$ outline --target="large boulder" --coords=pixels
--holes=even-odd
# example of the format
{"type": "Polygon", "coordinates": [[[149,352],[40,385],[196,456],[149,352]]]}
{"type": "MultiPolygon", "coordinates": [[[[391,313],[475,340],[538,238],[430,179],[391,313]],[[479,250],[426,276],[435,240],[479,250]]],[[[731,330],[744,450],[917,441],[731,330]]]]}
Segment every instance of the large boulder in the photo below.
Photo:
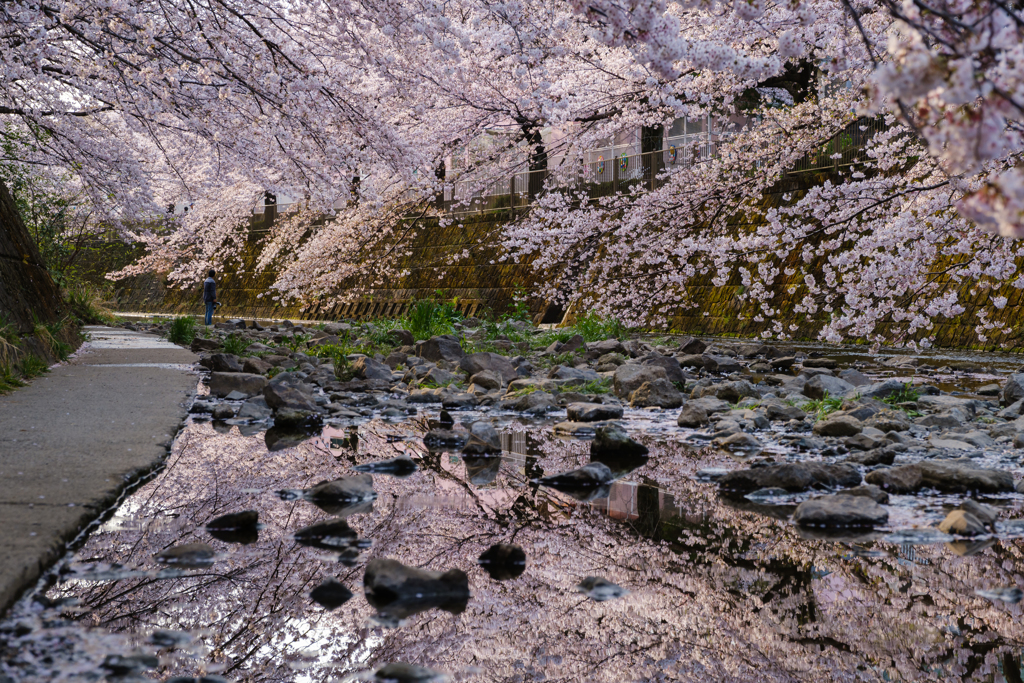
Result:
{"type": "Polygon", "coordinates": [[[686,377],[682,370],[679,361],[672,357],[657,355],[646,360],[642,363],[645,365],[662,367],[666,371],[666,376],[669,382],[676,382],[680,383],[685,382],[686,377]]]}
{"type": "Polygon", "coordinates": [[[263,395],[269,407],[276,412],[287,409],[291,411],[315,411],[316,407],[310,395],[292,385],[281,383],[268,383],[263,390],[263,395]]]}
{"type": "Polygon", "coordinates": [[[855,466],[844,464],[828,464],[817,462],[805,462],[801,463],[788,463],[758,467],[731,472],[720,478],[718,482],[722,489],[744,492],[749,492],[764,488],[780,488],[795,492],[816,488],[854,487],[861,483],[861,475],[855,466]]]}
{"type": "Polygon", "coordinates": [[[619,405],[612,405],[589,403],[573,403],[566,406],[568,420],[579,422],[594,422],[618,419],[623,416],[623,408],[619,405]]]}
{"type": "Polygon", "coordinates": [[[439,608],[454,614],[462,613],[470,598],[468,575],[460,569],[452,569],[443,573],[406,566],[393,559],[375,558],[367,563],[364,575],[364,592],[367,602],[379,612],[378,619],[389,625],[398,625],[402,619],[432,608],[439,608]]]}
{"type": "Polygon", "coordinates": [[[1008,406],[1024,398],[1024,373],[1014,373],[1008,378],[1002,389],[1000,396],[1001,406],[1008,406]]]}
{"type": "Polygon", "coordinates": [[[432,338],[417,345],[416,350],[417,355],[429,361],[436,362],[443,360],[449,362],[457,362],[465,355],[458,341],[455,337],[447,335],[432,338]]]}
{"type": "Polygon", "coordinates": [[[793,520],[798,526],[839,528],[854,527],[872,527],[884,525],[888,522],[888,512],[869,496],[830,495],[811,499],[800,504],[794,513],[793,520]]]}
{"type": "Polygon", "coordinates": [[[714,390],[712,395],[730,403],[738,403],[744,398],[751,397],[760,398],[761,394],[749,381],[743,380],[727,382],[712,387],[714,390]]]}
{"type": "Polygon", "coordinates": [[[500,454],[502,451],[502,447],[499,434],[491,423],[484,421],[476,421],[470,427],[468,440],[463,450],[464,453],[476,455],[495,454],[500,454]]]}
{"type": "Polygon", "coordinates": [[[256,374],[265,375],[274,365],[258,357],[248,357],[244,359],[243,368],[243,372],[251,374],[256,374]]]}
{"type": "Polygon", "coordinates": [[[943,493],[964,493],[971,492],[992,493],[1013,492],[1014,486],[1012,475],[1008,472],[999,470],[980,468],[966,458],[957,460],[930,460],[903,466],[876,470],[866,475],[866,481],[892,493],[912,493],[922,489],[935,489],[943,493]]]}
{"type": "Polygon", "coordinates": [[[594,440],[591,445],[591,456],[595,457],[607,454],[616,455],[644,455],[648,454],[648,448],[632,439],[621,425],[612,423],[597,428],[594,440]]]}
{"type": "Polygon", "coordinates": [[[209,361],[209,366],[212,371],[217,372],[243,372],[243,367],[238,356],[231,354],[216,353],[210,356],[209,361]]]}
{"type": "Polygon", "coordinates": [[[364,356],[353,362],[351,367],[354,376],[360,379],[391,381],[392,377],[392,369],[387,365],[377,361],[372,358],[364,356]]]}
{"type": "Polygon", "coordinates": [[[813,428],[814,433],[821,436],[846,437],[858,434],[863,430],[863,424],[860,420],[850,415],[838,414],[816,423],[813,428]]]}
{"type": "Polygon", "coordinates": [[[459,362],[460,368],[471,376],[481,372],[488,371],[492,372],[501,378],[503,382],[507,383],[517,378],[516,370],[512,365],[508,358],[492,352],[480,352],[463,356],[459,362]]]}
{"type": "Polygon", "coordinates": [[[699,428],[709,423],[709,417],[707,411],[701,406],[694,401],[688,401],[683,407],[677,419],[677,425],[686,428],[699,428]]]}
{"type": "Polygon", "coordinates": [[[652,381],[645,382],[630,394],[630,406],[635,407],[677,408],[683,404],[683,397],[680,391],[666,379],[660,378],[652,381]]]}
{"type": "Polygon", "coordinates": [[[904,383],[894,379],[890,379],[879,383],[875,383],[861,388],[858,392],[862,398],[874,398],[880,400],[903,392],[906,388],[904,383]]]}
{"type": "Polygon", "coordinates": [[[741,371],[743,367],[740,363],[733,358],[726,356],[722,356],[710,354],[702,354],[703,366],[708,371],[713,373],[728,374],[741,371]]]}
{"type": "Polygon", "coordinates": [[[616,395],[623,398],[628,397],[645,383],[660,379],[668,380],[664,368],[657,366],[647,366],[635,364],[625,364],[619,366],[615,371],[613,378],[613,389],[616,395]]]}
{"type": "Polygon", "coordinates": [[[587,344],[588,355],[596,358],[609,353],[617,353],[626,356],[627,352],[622,342],[616,339],[608,339],[587,344]]]}
{"type": "Polygon", "coordinates": [[[856,388],[850,383],[837,377],[819,374],[808,380],[803,389],[803,394],[813,399],[822,399],[827,396],[832,397],[841,397],[845,396],[856,388]]]}
{"type": "Polygon", "coordinates": [[[698,355],[703,354],[707,347],[706,343],[698,339],[691,337],[687,337],[680,341],[680,352],[687,355],[698,355]]]}
{"type": "Polygon", "coordinates": [[[260,394],[268,384],[267,378],[261,375],[237,372],[212,372],[209,381],[210,393],[221,398],[225,397],[235,390],[247,396],[252,396],[260,394]]]}

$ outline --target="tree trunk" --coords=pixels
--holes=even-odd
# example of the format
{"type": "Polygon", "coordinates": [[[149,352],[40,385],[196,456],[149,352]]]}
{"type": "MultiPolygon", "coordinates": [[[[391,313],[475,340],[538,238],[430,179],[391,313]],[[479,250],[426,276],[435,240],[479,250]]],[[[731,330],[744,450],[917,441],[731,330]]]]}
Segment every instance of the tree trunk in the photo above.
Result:
{"type": "Polygon", "coordinates": [[[664,168],[662,151],[663,147],[664,125],[646,126],[641,128],[641,155],[644,186],[651,190],[655,189],[657,176],[664,168]]]}
{"type": "Polygon", "coordinates": [[[6,316],[7,321],[16,325],[21,333],[30,333],[37,322],[47,323],[58,321],[66,311],[59,289],[41,259],[39,252],[20,216],[13,198],[5,184],[0,180],[0,315],[6,316]]]}
{"type": "Polygon", "coordinates": [[[548,155],[543,140],[540,127],[532,122],[520,122],[524,138],[530,147],[530,155],[528,181],[528,192],[530,203],[542,193],[548,170],[548,155]]]}

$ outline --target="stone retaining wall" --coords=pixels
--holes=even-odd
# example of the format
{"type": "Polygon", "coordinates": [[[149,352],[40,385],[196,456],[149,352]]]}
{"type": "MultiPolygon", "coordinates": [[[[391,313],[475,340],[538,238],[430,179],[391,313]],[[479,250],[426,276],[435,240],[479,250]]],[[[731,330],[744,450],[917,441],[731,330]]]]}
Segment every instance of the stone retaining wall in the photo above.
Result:
{"type": "MultiPolygon", "coordinates": [[[[220,299],[224,304],[217,315],[257,318],[296,318],[309,319],[370,318],[402,314],[413,300],[428,298],[439,292],[446,298],[458,297],[462,310],[470,315],[484,308],[500,312],[510,304],[517,290],[532,291],[538,276],[528,263],[491,263],[499,252],[493,243],[502,224],[513,216],[508,209],[468,215],[456,224],[441,227],[436,219],[428,220],[409,246],[410,255],[402,264],[409,274],[365,297],[340,305],[314,305],[304,310],[296,305],[280,305],[265,296],[277,275],[272,272],[254,272],[255,246],[246,257],[243,274],[224,272],[219,278],[220,299]],[[455,255],[469,249],[472,258],[455,263],[455,255]]],[[[1024,332],[1016,328],[1024,313],[1024,297],[1019,290],[1007,284],[997,292],[959,292],[967,311],[956,319],[940,322],[934,331],[937,346],[1012,350],[1024,346],[1024,332]],[[979,309],[987,311],[991,319],[1010,323],[1015,329],[1011,334],[980,343],[974,330],[979,309]],[[991,305],[991,297],[1001,294],[1010,301],[1002,311],[991,305]]],[[[755,322],[756,306],[739,298],[743,290],[738,274],[725,286],[715,286],[710,275],[694,278],[687,288],[691,300],[700,302],[697,308],[681,311],[671,317],[673,330],[683,333],[723,336],[752,337],[769,328],[771,321],[755,322]]],[[[168,288],[161,275],[149,275],[118,282],[116,307],[123,311],[202,314],[201,282],[186,290],[168,288]]],[[[804,294],[799,280],[781,278],[772,303],[781,315],[800,324],[795,338],[813,339],[821,319],[808,321],[803,314],[795,316],[791,313],[804,294]]],[[[784,194],[796,195],[829,176],[807,174],[786,179],[763,199],[765,206],[780,203],[784,194]]],[[[530,300],[530,309],[545,322],[559,322],[563,313],[538,300],[530,300]]],[[[738,230],[756,227],[736,221],[733,226],[738,230]]]]}

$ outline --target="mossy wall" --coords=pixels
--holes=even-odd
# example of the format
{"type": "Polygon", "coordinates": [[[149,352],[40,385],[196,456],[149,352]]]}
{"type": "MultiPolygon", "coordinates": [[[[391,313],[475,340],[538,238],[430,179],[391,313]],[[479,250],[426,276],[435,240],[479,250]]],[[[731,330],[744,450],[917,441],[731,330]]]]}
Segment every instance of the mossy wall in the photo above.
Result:
{"type": "MultiPolygon", "coordinates": [[[[226,272],[218,276],[219,296],[224,305],[217,315],[266,319],[281,318],[324,320],[346,318],[367,318],[400,315],[413,300],[427,298],[439,292],[445,297],[458,297],[461,310],[471,315],[484,308],[502,312],[510,303],[517,290],[533,291],[538,277],[528,260],[514,263],[498,262],[499,250],[495,245],[501,226],[515,216],[508,208],[465,215],[451,225],[441,226],[436,219],[428,219],[408,247],[410,254],[401,264],[408,274],[376,290],[372,296],[361,296],[346,304],[314,304],[304,309],[297,304],[282,305],[273,301],[271,287],[277,275],[273,271],[256,272],[254,266],[257,253],[256,241],[251,242],[242,273],[226,272]],[[468,249],[471,258],[457,262],[455,256],[468,249]]],[[[1024,294],[1008,284],[998,291],[971,292],[968,287],[960,290],[959,299],[966,309],[957,319],[941,321],[932,332],[937,347],[1017,349],[1024,345],[1024,335],[1015,329],[1024,318],[1024,294]],[[986,343],[979,342],[974,329],[978,322],[977,311],[986,311],[990,319],[1009,324],[1015,331],[1005,336],[991,335],[986,343]],[[1002,294],[1009,302],[1001,311],[991,304],[992,297],[1002,294]]],[[[699,303],[695,308],[680,310],[669,317],[674,332],[722,336],[752,337],[771,327],[772,320],[755,322],[756,306],[740,297],[743,290],[738,273],[725,286],[715,286],[710,275],[695,277],[687,287],[690,300],[699,303]]],[[[183,289],[169,288],[163,275],[149,275],[123,280],[116,285],[116,309],[123,311],[202,314],[202,283],[183,289]]],[[[795,338],[814,339],[821,320],[792,312],[805,293],[798,274],[790,278],[780,277],[772,304],[781,317],[798,325],[795,338]]],[[[782,204],[784,195],[796,196],[829,177],[828,173],[806,174],[785,179],[763,198],[762,208],[782,204]]],[[[542,301],[530,300],[531,311],[546,322],[558,322],[562,314],[542,301]]],[[[112,247],[108,270],[125,265],[132,257],[131,249],[112,247]]],[[[739,219],[732,223],[737,231],[756,227],[739,219]]]]}

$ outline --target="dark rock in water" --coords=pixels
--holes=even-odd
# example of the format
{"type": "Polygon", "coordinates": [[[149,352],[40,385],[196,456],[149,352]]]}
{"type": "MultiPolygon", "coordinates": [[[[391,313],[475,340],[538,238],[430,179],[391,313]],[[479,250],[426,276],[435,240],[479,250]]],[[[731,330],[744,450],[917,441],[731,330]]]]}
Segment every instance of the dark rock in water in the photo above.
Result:
{"type": "Polygon", "coordinates": [[[812,399],[823,399],[827,395],[831,397],[841,397],[846,395],[855,388],[852,384],[840,378],[826,375],[817,375],[808,380],[803,389],[803,394],[812,399]]]}
{"type": "Polygon", "coordinates": [[[682,409],[677,419],[677,425],[686,428],[697,428],[709,424],[709,419],[707,411],[699,405],[696,405],[692,400],[682,406],[682,409]]]}
{"type": "Polygon", "coordinates": [[[666,379],[672,383],[682,383],[686,381],[686,376],[683,372],[678,360],[669,356],[656,356],[643,362],[646,365],[652,365],[662,367],[666,373],[666,379]]]}
{"type": "Polygon", "coordinates": [[[590,403],[573,403],[566,407],[568,420],[578,422],[594,422],[617,419],[621,418],[623,414],[623,407],[616,405],[610,405],[590,403]]]}
{"type": "Polygon", "coordinates": [[[147,640],[147,643],[162,649],[171,649],[187,645],[193,642],[194,638],[191,634],[181,631],[176,631],[160,629],[153,632],[147,640]]]}
{"type": "Polygon", "coordinates": [[[961,502],[960,509],[974,516],[985,525],[994,530],[996,522],[1001,514],[998,508],[969,499],[961,502]]]}
{"type": "Polygon", "coordinates": [[[945,533],[968,537],[983,535],[988,532],[983,522],[972,514],[963,510],[954,510],[948,514],[946,518],[939,524],[939,530],[945,533]]]}
{"type": "Polygon", "coordinates": [[[137,653],[128,656],[118,655],[109,655],[103,660],[101,667],[114,677],[126,677],[135,675],[144,670],[155,669],[161,664],[158,657],[142,653],[137,653]]]}
{"type": "Polygon", "coordinates": [[[806,368],[812,368],[835,369],[838,367],[837,361],[827,358],[805,358],[802,362],[802,366],[806,368]]]}
{"type": "Polygon", "coordinates": [[[228,679],[217,675],[207,674],[207,675],[196,677],[181,676],[169,678],[165,683],[229,683],[228,679]]]}
{"type": "Polygon", "coordinates": [[[801,409],[791,405],[773,402],[764,405],[767,418],[771,421],[803,420],[807,414],[801,409]]]}
{"type": "Polygon", "coordinates": [[[258,512],[251,510],[228,514],[210,521],[206,526],[207,531],[215,538],[224,542],[231,543],[250,544],[258,541],[258,512]]]}
{"type": "Polygon", "coordinates": [[[356,471],[366,473],[372,473],[387,474],[401,478],[410,476],[417,471],[418,467],[416,463],[407,455],[402,455],[390,459],[357,465],[351,468],[356,471]]]}
{"type": "Polygon", "coordinates": [[[295,541],[301,545],[328,550],[340,550],[350,548],[360,548],[369,546],[369,541],[359,539],[357,532],[348,525],[346,521],[339,519],[332,519],[313,524],[297,531],[294,535],[295,541]]]}
{"type": "Polygon", "coordinates": [[[373,488],[373,482],[371,474],[361,474],[355,476],[320,482],[311,488],[303,490],[282,490],[276,492],[284,500],[294,500],[300,498],[310,501],[330,514],[348,516],[355,513],[358,507],[360,512],[367,502],[371,502],[377,498],[377,494],[373,488]]]}
{"type": "Polygon", "coordinates": [[[925,488],[933,488],[944,493],[965,493],[974,491],[984,493],[1012,492],[1014,488],[1012,475],[1008,472],[999,470],[978,468],[969,460],[930,460],[908,465],[873,471],[867,475],[866,480],[892,493],[910,493],[925,488]]]}
{"type": "Polygon", "coordinates": [[[390,663],[376,670],[373,676],[373,680],[383,683],[439,683],[447,679],[446,675],[438,671],[415,665],[404,663],[390,663]]]}
{"type": "Polygon", "coordinates": [[[743,432],[739,432],[717,438],[712,441],[712,445],[729,451],[751,453],[756,453],[762,450],[763,446],[757,438],[750,434],[743,432]]]}
{"type": "Polygon", "coordinates": [[[297,387],[288,384],[271,382],[263,390],[263,395],[269,407],[276,413],[284,409],[299,411],[314,412],[316,407],[309,395],[297,387]]]}
{"type": "Polygon", "coordinates": [[[1018,604],[1024,597],[1024,591],[1018,587],[1015,586],[1011,587],[1003,587],[988,589],[976,589],[975,594],[990,600],[1004,602],[1011,604],[1018,604]]]}
{"type": "Polygon", "coordinates": [[[299,410],[288,408],[281,408],[274,413],[274,427],[280,429],[296,432],[304,432],[311,435],[322,430],[323,426],[323,417],[315,411],[299,410]]]}
{"type": "Polygon", "coordinates": [[[647,464],[649,460],[649,455],[645,453],[634,453],[618,451],[602,451],[595,454],[592,451],[591,458],[591,462],[605,464],[611,471],[614,479],[618,479],[647,464]]]}
{"type": "Polygon", "coordinates": [[[501,441],[498,433],[491,423],[484,421],[477,421],[470,426],[469,433],[469,437],[466,444],[462,449],[463,453],[475,455],[496,454],[500,454],[502,451],[501,441]]]}
{"type": "Polygon", "coordinates": [[[266,447],[271,452],[276,452],[297,446],[319,433],[319,429],[313,429],[309,430],[301,429],[296,430],[275,425],[266,431],[264,438],[266,447]]]}
{"type": "Polygon", "coordinates": [[[235,410],[231,405],[222,404],[214,407],[212,414],[213,419],[218,420],[227,420],[233,418],[235,415],[235,410]]]}
{"type": "Polygon", "coordinates": [[[995,545],[997,541],[995,538],[980,540],[959,540],[946,543],[946,547],[954,554],[961,556],[972,556],[978,554],[995,545]]]}
{"type": "Polygon", "coordinates": [[[596,428],[595,438],[591,445],[591,456],[616,455],[645,455],[649,452],[648,448],[632,439],[621,425],[613,423],[596,428]]]}
{"type": "Polygon", "coordinates": [[[463,459],[466,469],[467,478],[470,483],[476,486],[485,486],[493,482],[500,471],[500,467],[502,461],[500,457],[486,456],[464,456],[463,459]]]}
{"type": "Polygon", "coordinates": [[[616,396],[625,398],[629,396],[642,385],[647,382],[652,382],[658,379],[668,379],[664,368],[657,366],[646,366],[635,364],[622,364],[615,370],[613,378],[613,390],[616,396]]]}
{"type": "Polygon", "coordinates": [[[213,372],[232,373],[239,373],[243,372],[243,367],[238,356],[233,354],[215,353],[209,357],[210,368],[213,372]]]}
{"type": "Polygon", "coordinates": [[[459,615],[465,608],[470,598],[468,576],[460,569],[452,569],[444,573],[408,567],[393,559],[375,558],[367,564],[364,576],[364,592],[368,603],[377,610],[376,621],[382,625],[395,626],[408,617],[431,609],[437,608],[459,615]]]}
{"type": "Polygon", "coordinates": [[[338,558],[338,562],[343,565],[349,567],[355,566],[358,562],[360,553],[358,549],[354,548],[348,548],[339,553],[338,558]]]}
{"type": "Polygon", "coordinates": [[[494,544],[479,557],[478,562],[494,580],[501,581],[517,578],[526,570],[526,555],[524,550],[515,544],[494,544]]]}
{"type": "Polygon", "coordinates": [[[448,411],[442,409],[437,419],[432,419],[428,420],[428,427],[432,430],[436,429],[449,430],[453,428],[455,423],[454,419],[448,411]]]}
{"type": "Polygon", "coordinates": [[[864,496],[872,499],[879,504],[884,504],[889,502],[889,496],[886,492],[881,490],[878,486],[869,484],[838,491],[836,495],[864,496]]]}
{"type": "Polygon", "coordinates": [[[187,569],[206,568],[212,566],[215,560],[215,552],[212,547],[204,543],[189,543],[168,548],[154,555],[154,559],[159,563],[174,567],[187,569]]]}
{"type": "Polygon", "coordinates": [[[601,602],[625,596],[629,591],[613,583],[602,577],[588,576],[583,579],[576,587],[576,591],[584,593],[594,601],[601,602]]]}
{"type": "Polygon", "coordinates": [[[788,463],[753,468],[731,472],[718,480],[721,489],[746,492],[764,488],[782,488],[792,492],[803,491],[814,488],[852,487],[861,484],[861,475],[855,467],[845,464],[827,464],[814,462],[788,463]]]}
{"type": "Polygon", "coordinates": [[[333,610],[344,604],[353,597],[353,593],[342,583],[333,577],[329,577],[311,591],[310,598],[322,606],[329,610],[333,610]]]}
{"type": "Polygon", "coordinates": [[[863,429],[863,425],[860,420],[853,416],[842,414],[836,414],[816,423],[813,428],[813,432],[820,436],[845,437],[852,436],[860,433],[863,429]]]}
{"type": "Polygon", "coordinates": [[[458,448],[466,444],[469,436],[469,432],[462,430],[452,430],[435,428],[428,432],[423,438],[424,445],[431,449],[458,448]]]}
{"type": "Polygon", "coordinates": [[[830,495],[805,501],[798,506],[792,519],[799,526],[844,528],[849,527],[872,527],[884,525],[888,522],[888,512],[871,498],[866,496],[830,495]]]}
{"type": "Polygon", "coordinates": [[[614,476],[610,468],[601,462],[592,462],[576,470],[535,480],[539,484],[546,486],[567,494],[578,500],[585,502],[608,496],[614,476]]]}

